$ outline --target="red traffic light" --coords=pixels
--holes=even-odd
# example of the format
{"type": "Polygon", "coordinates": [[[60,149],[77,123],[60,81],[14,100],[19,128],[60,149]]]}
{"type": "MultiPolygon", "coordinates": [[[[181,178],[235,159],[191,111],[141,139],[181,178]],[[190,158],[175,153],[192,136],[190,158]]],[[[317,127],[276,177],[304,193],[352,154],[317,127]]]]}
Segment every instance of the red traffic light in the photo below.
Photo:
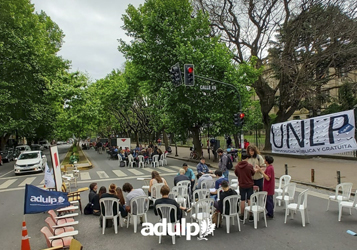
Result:
{"type": "Polygon", "coordinates": [[[187,69],[188,73],[191,73],[189,74],[193,73],[193,67],[188,67],[187,69]]]}
{"type": "Polygon", "coordinates": [[[239,117],[240,115],[240,119],[242,119],[246,116],[245,115],[244,113],[240,113],[239,117]]]}

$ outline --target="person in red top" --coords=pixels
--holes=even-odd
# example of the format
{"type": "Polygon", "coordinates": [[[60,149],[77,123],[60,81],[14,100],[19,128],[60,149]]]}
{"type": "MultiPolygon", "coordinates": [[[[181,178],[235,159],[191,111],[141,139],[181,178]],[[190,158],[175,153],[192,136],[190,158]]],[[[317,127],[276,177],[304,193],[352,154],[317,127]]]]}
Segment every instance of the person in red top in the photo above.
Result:
{"type": "Polygon", "coordinates": [[[244,149],[247,149],[250,143],[246,140],[248,139],[244,139],[244,149]]]}
{"type": "MultiPolygon", "coordinates": [[[[245,205],[245,201],[247,200],[248,201],[248,205],[250,205],[250,197],[253,193],[253,190],[254,182],[252,178],[256,171],[250,163],[248,163],[248,156],[246,153],[242,153],[242,161],[238,163],[235,167],[235,174],[238,178],[240,195],[241,195],[241,200],[240,204],[241,210],[241,214],[240,219],[243,220],[243,216],[245,205]]],[[[253,216],[251,214],[248,220],[252,221],[253,220],[253,216]]]]}
{"type": "Polygon", "coordinates": [[[274,169],[272,163],[274,162],[274,158],[271,156],[267,155],[266,157],[265,155],[265,163],[267,167],[266,167],[265,171],[259,168],[259,171],[263,174],[264,178],[263,192],[264,191],[268,192],[267,193],[267,199],[266,203],[267,215],[268,218],[273,218],[274,216],[274,205],[273,198],[275,190],[275,178],[274,169]]]}

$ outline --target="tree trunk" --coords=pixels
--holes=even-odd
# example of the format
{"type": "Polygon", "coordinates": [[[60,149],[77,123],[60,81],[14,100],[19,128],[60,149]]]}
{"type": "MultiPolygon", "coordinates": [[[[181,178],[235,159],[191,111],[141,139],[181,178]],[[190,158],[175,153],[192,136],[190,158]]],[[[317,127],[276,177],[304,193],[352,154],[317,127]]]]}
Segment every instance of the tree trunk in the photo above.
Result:
{"type": "Polygon", "coordinates": [[[269,151],[271,151],[272,147],[271,149],[270,136],[270,130],[271,124],[267,124],[269,125],[265,125],[265,141],[264,150],[269,151]]]}
{"type": "Polygon", "coordinates": [[[193,142],[196,154],[197,154],[198,158],[200,158],[202,154],[202,150],[201,143],[199,139],[200,127],[195,127],[191,129],[191,131],[193,134],[193,142]]]}
{"type": "Polygon", "coordinates": [[[135,134],[136,146],[139,147],[139,137],[138,132],[135,132],[135,134]]]}
{"type": "Polygon", "coordinates": [[[235,147],[238,148],[240,148],[240,140],[238,136],[238,133],[234,134],[233,135],[235,143],[235,147]]]}
{"type": "Polygon", "coordinates": [[[165,130],[162,131],[163,135],[163,139],[165,146],[165,151],[167,149],[169,145],[168,140],[167,134],[166,134],[165,130]]]}

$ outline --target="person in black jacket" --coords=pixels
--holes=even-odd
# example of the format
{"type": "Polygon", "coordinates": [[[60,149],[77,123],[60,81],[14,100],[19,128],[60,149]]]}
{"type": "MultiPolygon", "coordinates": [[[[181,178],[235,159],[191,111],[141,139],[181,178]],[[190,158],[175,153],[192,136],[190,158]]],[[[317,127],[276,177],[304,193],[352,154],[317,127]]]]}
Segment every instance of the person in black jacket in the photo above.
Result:
{"type": "MultiPolygon", "coordinates": [[[[219,201],[215,201],[214,205],[217,210],[222,214],[223,210],[223,202],[224,198],[225,198],[232,195],[237,195],[236,191],[235,191],[230,188],[229,189],[229,185],[227,181],[223,181],[221,184],[221,186],[223,190],[224,191],[220,193],[220,199],[219,201]]],[[[226,212],[225,210],[223,214],[228,214],[230,213],[228,203],[227,201],[226,206],[226,212]]]]}
{"type": "Polygon", "coordinates": [[[92,201],[94,197],[97,193],[97,183],[91,183],[89,187],[90,190],[89,193],[88,197],[89,203],[93,203],[92,201]]]}

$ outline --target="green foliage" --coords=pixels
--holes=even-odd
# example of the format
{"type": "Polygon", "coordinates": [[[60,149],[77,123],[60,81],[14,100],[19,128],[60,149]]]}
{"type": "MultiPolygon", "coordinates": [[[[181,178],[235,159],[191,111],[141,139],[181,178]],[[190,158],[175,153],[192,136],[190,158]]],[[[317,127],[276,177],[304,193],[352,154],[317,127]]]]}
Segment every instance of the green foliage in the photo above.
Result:
{"type": "Polygon", "coordinates": [[[60,49],[64,35],[57,25],[43,12],[37,14],[29,0],[4,0],[0,2],[0,76],[0,137],[6,134],[13,133],[16,129],[20,136],[26,136],[29,138],[35,138],[44,137],[51,133],[51,125],[49,121],[53,115],[48,97],[48,93],[52,81],[56,79],[56,73],[67,68],[68,63],[56,54],[60,49]]]}
{"type": "Polygon", "coordinates": [[[221,84],[211,83],[218,86],[216,91],[201,91],[199,85],[209,85],[210,83],[197,77],[195,79],[195,86],[191,87],[180,86],[176,88],[171,84],[168,72],[170,67],[178,61],[182,67],[185,63],[191,63],[195,65],[195,74],[232,84],[238,88],[244,106],[250,103],[249,94],[245,87],[256,80],[260,72],[254,69],[253,62],[245,63],[238,66],[232,63],[233,55],[225,44],[219,42],[219,37],[211,37],[208,16],[199,11],[194,13],[190,1],[186,0],[175,1],[171,0],[149,0],[137,9],[130,5],[123,17],[124,23],[123,27],[133,39],[129,44],[120,39],[119,49],[136,69],[137,83],[140,87],[140,91],[145,98],[149,113],[158,117],[153,123],[155,130],[159,131],[164,128],[167,133],[174,132],[176,136],[186,137],[187,130],[195,131],[210,121],[215,125],[215,129],[220,132],[234,130],[233,123],[233,113],[239,111],[239,105],[236,91],[230,87],[221,84]]]}

